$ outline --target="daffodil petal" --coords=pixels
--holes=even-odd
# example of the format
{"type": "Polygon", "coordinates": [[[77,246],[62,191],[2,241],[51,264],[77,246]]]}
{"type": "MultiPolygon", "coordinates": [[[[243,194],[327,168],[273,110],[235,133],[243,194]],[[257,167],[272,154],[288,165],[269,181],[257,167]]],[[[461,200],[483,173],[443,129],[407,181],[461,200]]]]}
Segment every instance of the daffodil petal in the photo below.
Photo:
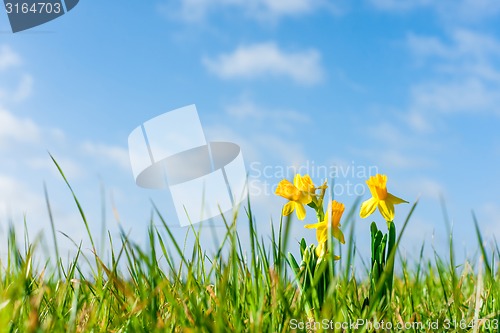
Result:
{"type": "Polygon", "coordinates": [[[294,211],[295,207],[295,203],[292,201],[291,201],[286,204],[285,204],[283,208],[282,213],[283,216],[287,216],[289,215],[294,211]]]}
{"type": "Polygon", "coordinates": [[[302,178],[303,177],[299,174],[296,174],[294,177],[293,184],[295,187],[300,188],[301,188],[302,178]]]}
{"type": "Polygon", "coordinates": [[[385,200],[390,202],[395,205],[395,204],[408,203],[408,201],[406,201],[389,193],[388,194],[385,200]]]}
{"type": "Polygon", "coordinates": [[[376,209],[377,205],[377,200],[373,197],[363,202],[360,209],[360,216],[361,218],[365,218],[372,214],[376,209]]]}
{"type": "Polygon", "coordinates": [[[395,213],[394,205],[391,201],[381,200],[380,200],[378,204],[379,209],[381,214],[387,222],[388,221],[393,221],[395,213]]]}
{"type": "Polygon", "coordinates": [[[368,184],[368,180],[367,182],[370,193],[374,198],[378,198],[378,195],[374,186],[369,183],[368,184]]]}
{"type": "Polygon", "coordinates": [[[318,227],[317,231],[316,232],[316,236],[318,243],[322,242],[326,242],[328,238],[328,231],[325,224],[325,226],[318,227]]]}
{"type": "Polygon", "coordinates": [[[307,192],[301,192],[301,196],[299,200],[297,201],[300,202],[302,204],[309,204],[312,200],[312,196],[307,192]]]}
{"type": "Polygon", "coordinates": [[[275,193],[276,195],[280,195],[281,196],[283,194],[285,186],[286,187],[292,185],[288,180],[284,179],[282,179],[278,184],[275,193]]]}
{"type": "Polygon", "coordinates": [[[304,225],[305,228],[311,229],[315,229],[320,227],[324,225],[325,224],[327,223],[324,222],[317,222],[319,223],[311,224],[304,225]]]}
{"type": "Polygon", "coordinates": [[[304,220],[306,215],[306,211],[304,205],[303,205],[300,203],[298,203],[294,202],[296,210],[296,213],[299,220],[304,220]]]}
{"type": "Polygon", "coordinates": [[[315,252],[316,250],[316,254],[320,259],[323,256],[326,251],[325,250],[325,242],[320,242],[316,247],[315,252]]]}
{"type": "Polygon", "coordinates": [[[338,228],[333,228],[332,233],[333,233],[333,237],[340,241],[343,244],[345,244],[345,239],[344,235],[340,229],[338,228]]]}
{"type": "Polygon", "coordinates": [[[288,180],[284,179],[279,182],[279,183],[276,189],[275,194],[291,201],[299,199],[301,195],[301,192],[291,183],[288,180]]]}
{"type": "Polygon", "coordinates": [[[315,188],[313,181],[312,183],[312,180],[308,174],[307,174],[303,176],[302,176],[296,186],[300,189],[304,191],[309,191],[315,188]]]}

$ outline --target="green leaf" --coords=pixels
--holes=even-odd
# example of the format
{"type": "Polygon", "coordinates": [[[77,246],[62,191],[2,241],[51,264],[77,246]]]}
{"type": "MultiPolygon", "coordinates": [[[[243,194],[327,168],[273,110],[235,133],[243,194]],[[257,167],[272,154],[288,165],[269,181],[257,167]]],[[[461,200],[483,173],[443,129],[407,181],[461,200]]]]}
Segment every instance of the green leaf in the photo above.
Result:
{"type": "Polygon", "coordinates": [[[323,260],[316,266],[316,270],[314,272],[313,286],[318,286],[321,279],[322,278],[327,278],[327,274],[324,274],[328,266],[328,262],[327,260],[323,260]]]}
{"type": "Polygon", "coordinates": [[[303,256],[305,250],[307,246],[306,242],[304,238],[302,238],[300,242],[300,247],[301,255],[303,256]]]}
{"type": "Polygon", "coordinates": [[[292,253],[289,252],[288,255],[288,262],[291,267],[296,275],[300,272],[300,268],[297,262],[292,253]]]}
{"type": "Polygon", "coordinates": [[[388,236],[387,234],[384,234],[380,245],[378,255],[378,259],[381,264],[381,265],[385,266],[386,262],[386,258],[385,256],[387,244],[387,240],[388,236]]]}

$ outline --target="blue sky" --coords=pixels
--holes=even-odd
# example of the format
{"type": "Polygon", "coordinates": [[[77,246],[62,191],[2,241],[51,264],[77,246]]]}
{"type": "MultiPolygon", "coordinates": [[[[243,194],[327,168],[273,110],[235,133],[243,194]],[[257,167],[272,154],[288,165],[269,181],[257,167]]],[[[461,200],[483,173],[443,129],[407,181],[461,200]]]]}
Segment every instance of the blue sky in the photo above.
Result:
{"type": "MultiPolygon", "coordinates": [[[[176,221],[168,191],[145,190],[135,186],[128,159],[127,137],[135,127],[154,116],[185,105],[196,104],[208,139],[234,142],[240,145],[256,191],[252,197],[261,234],[268,235],[270,219],[277,220],[284,200],[269,194],[280,177],[256,177],[266,166],[275,172],[291,166],[324,166],[347,172],[373,167],[389,176],[389,190],[413,203],[420,195],[420,204],[406,234],[405,246],[410,254],[425,240],[429,247],[443,248],[446,236],[438,195],[444,195],[460,251],[472,254],[475,250],[471,213],[474,209],[487,238],[500,237],[500,197],[497,190],[500,160],[500,28],[498,24],[500,4],[493,0],[471,1],[385,0],[345,1],[297,0],[183,0],[139,2],[123,5],[82,0],[72,12],[44,25],[22,33],[11,34],[6,12],[0,11],[0,234],[4,237],[9,220],[21,229],[24,215],[32,238],[39,230],[47,230],[48,221],[43,194],[43,181],[47,184],[56,219],[56,228],[79,241],[85,232],[68,192],[46,152],[50,151],[58,159],[83,204],[95,233],[101,233],[101,183],[105,189],[107,228],[116,230],[112,200],[125,227],[139,240],[143,239],[151,212],[150,198],[156,202],[172,225],[176,221]]],[[[338,176],[338,200],[351,204],[356,197],[347,193],[348,184],[364,184],[365,178],[338,176]]],[[[361,250],[368,233],[368,221],[358,219],[356,233],[361,250]]],[[[293,237],[314,240],[314,233],[303,229],[301,221],[294,221],[293,237]]],[[[400,223],[410,207],[399,205],[396,212],[400,223]]],[[[182,237],[184,228],[176,231],[182,237]]]]}

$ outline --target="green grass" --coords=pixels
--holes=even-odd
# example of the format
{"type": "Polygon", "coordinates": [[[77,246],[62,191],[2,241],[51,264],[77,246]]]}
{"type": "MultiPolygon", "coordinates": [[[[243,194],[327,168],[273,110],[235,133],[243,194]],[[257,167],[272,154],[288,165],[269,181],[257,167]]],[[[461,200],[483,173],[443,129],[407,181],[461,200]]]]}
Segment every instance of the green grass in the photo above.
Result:
{"type": "MultiPolygon", "coordinates": [[[[424,258],[423,247],[417,262],[410,263],[397,253],[395,257],[396,272],[391,295],[378,294],[367,304],[363,304],[370,291],[370,278],[360,280],[353,277],[355,257],[369,258],[369,254],[356,254],[353,234],[354,208],[344,221],[343,228],[347,231],[347,244],[342,246],[341,261],[330,260],[330,282],[320,302],[314,287],[304,288],[304,281],[296,281],[285,248],[296,245],[288,241],[290,220],[285,218],[270,225],[270,241],[259,238],[249,201],[244,216],[234,216],[225,220],[226,233],[216,254],[208,255],[200,244],[199,229],[191,228],[188,232],[195,236],[195,246],[185,253],[156,208],[148,229],[149,245],[142,247],[131,241],[123,230],[119,239],[108,238],[110,251],[108,260],[99,256],[84,213],[73,190],[69,187],[87,230],[92,250],[84,251],[76,243],[77,254],[66,263],[61,258],[40,264],[35,258],[40,248],[38,239],[20,249],[13,229],[9,230],[6,261],[0,263],[0,332],[284,332],[333,331],[342,332],[397,331],[420,332],[498,332],[500,316],[500,282],[495,260],[499,256],[498,246],[494,253],[480,246],[476,260],[455,264],[452,239],[448,258],[442,258],[436,253],[433,258],[424,258]],[[244,252],[235,224],[248,226],[250,247],[249,253],[244,252]]],[[[483,245],[481,233],[473,216],[479,242],[483,245]]],[[[57,237],[53,229],[53,242],[57,252],[57,237]]]]}

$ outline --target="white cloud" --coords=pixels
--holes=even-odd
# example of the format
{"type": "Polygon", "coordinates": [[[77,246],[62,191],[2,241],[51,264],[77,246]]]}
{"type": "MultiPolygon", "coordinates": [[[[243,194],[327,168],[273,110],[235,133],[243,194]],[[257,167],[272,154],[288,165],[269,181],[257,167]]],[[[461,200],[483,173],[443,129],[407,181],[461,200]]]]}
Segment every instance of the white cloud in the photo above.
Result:
{"type": "MultiPolygon", "coordinates": [[[[5,102],[21,102],[27,99],[31,94],[34,80],[31,75],[27,74],[23,74],[19,80],[16,88],[11,89],[0,86],[0,101],[5,102]]],[[[8,86],[13,85],[9,81],[8,86]]]]}
{"type": "Polygon", "coordinates": [[[439,114],[464,113],[473,113],[497,116],[500,115],[500,64],[498,60],[500,56],[500,40],[488,35],[462,29],[458,29],[451,32],[448,41],[432,36],[418,36],[413,34],[409,35],[407,40],[409,48],[420,66],[428,68],[432,73],[425,81],[415,84],[411,89],[411,97],[408,115],[408,122],[416,131],[427,131],[431,130],[439,114]]]}
{"type": "Polygon", "coordinates": [[[2,71],[18,65],[22,62],[20,58],[9,46],[5,45],[1,45],[0,48],[0,71],[2,71]]]}
{"type": "MultiPolygon", "coordinates": [[[[259,1],[255,1],[263,8],[262,10],[278,16],[285,15],[292,15],[310,12],[317,6],[321,3],[319,1],[303,0],[263,0],[259,1]]],[[[247,0],[245,3],[251,2],[247,0]]]]}
{"type": "MultiPolygon", "coordinates": [[[[5,245],[6,231],[12,225],[18,237],[19,245],[23,246],[25,231],[27,231],[32,242],[35,237],[41,236],[47,244],[50,251],[54,251],[52,244],[52,237],[50,231],[51,226],[45,197],[44,197],[41,183],[35,188],[29,183],[10,175],[0,173],[0,214],[0,259],[5,253],[6,249],[5,245]],[[24,224],[26,220],[26,230],[24,224]]],[[[56,231],[63,232],[73,239],[76,243],[84,242],[84,249],[88,248],[88,241],[86,235],[86,230],[77,210],[69,195],[62,199],[60,196],[51,196],[50,185],[49,188],[49,193],[51,208],[53,214],[55,227],[56,231]]],[[[58,244],[62,257],[69,251],[73,252],[75,249],[73,243],[57,232],[58,244]]],[[[46,253],[37,253],[43,257],[46,253]]],[[[49,258],[43,258],[44,261],[49,258]]]]}
{"type": "Polygon", "coordinates": [[[438,38],[431,36],[419,36],[414,34],[410,34],[407,40],[409,48],[415,57],[421,62],[425,63],[427,62],[435,64],[432,68],[443,74],[465,74],[474,75],[486,79],[500,81],[500,73],[498,67],[498,58],[500,55],[500,41],[492,36],[462,29],[457,29],[452,32],[450,36],[450,41],[446,42],[438,38]]]}
{"type": "Polygon", "coordinates": [[[130,170],[130,162],[129,155],[127,149],[118,146],[114,146],[103,144],[98,144],[89,142],[85,142],[82,146],[84,152],[100,160],[111,162],[122,168],[126,170],[130,170]]]}
{"type": "Polygon", "coordinates": [[[45,202],[42,196],[33,192],[33,190],[17,179],[9,175],[4,174],[0,174],[0,187],[3,191],[0,191],[0,220],[2,221],[9,220],[18,223],[22,221],[25,215],[27,215],[31,221],[30,225],[35,226],[39,222],[41,213],[46,218],[46,213],[45,202]]]}
{"type": "Polygon", "coordinates": [[[477,214],[478,223],[482,226],[484,226],[483,237],[491,240],[491,236],[495,237],[497,241],[500,241],[500,204],[497,202],[486,202],[478,209],[477,214]]]}
{"type": "Polygon", "coordinates": [[[493,0],[441,0],[437,1],[427,0],[369,0],[376,9],[392,12],[406,12],[411,10],[424,9],[430,9],[437,13],[444,22],[456,24],[456,20],[463,21],[476,21],[496,15],[500,12],[500,2],[493,0]]]}
{"type": "Polygon", "coordinates": [[[28,142],[34,143],[39,139],[40,131],[39,127],[29,118],[24,118],[18,117],[6,110],[0,107],[0,148],[8,147],[11,143],[28,142]]]}
{"type": "MultiPolygon", "coordinates": [[[[3,74],[0,78],[0,102],[19,102],[24,100],[31,95],[33,83],[33,79],[31,75],[24,73],[20,73],[16,70],[11,73],[3,74]],[[18,81],[17,86],[12,83],[18,81]],[[15,86],[14,90],[11,86],[15,86]]],[[[22,63],[20,56],[16,53],[7,45],[0,45],[0,72],[18,66],[22,63]]]]}
{"type": "Polygon", "coordinates": [[[448,0],[441,4],[436,1],[432,2],[437,5],[438,12],[443,19],[452,21],[452,19],[458,19],[466,21],[478,21],[482,19],[495,16],[500,12],[500,2],[493,0],[463,0],[459,1],[453,0],[448,0]]]}
{"type": "Polygon", "coordinates": [[[265,107],[255,104],[252,100],[247,97],[243,96],[237,102],[227,105],[226,112],[229,116],[242,120],[252,120],[250,119],[261,121],[277,121],[276,126],[286,125],[284,126],[288,131],[290,123],[298,123],[302,124],[311,122],[310,118],[307,114],[288,109],[276,109],[265,107]]]}
{"type": "Polygon", "coordinates": [[[419,110],[414,110],[416,111],[411,111],[407,113],[406,118],[406,122],[409,127],[417,131],[418,132],[430,132],[432,128],[432,126],[419,110]]]}
{"type": "Polygon", "coordinates": [[[241,147],[242,153],[246,162],[260,160],[263,158],[260,149],[255,143],[251,137],[245,135],[236,129],[235,127],[222,124],[219,124],[212,125],[208,125],[204,126],[204,130],[208,141],[213,141],[232,142],[239,145],[241,147]]]}
{"type": "Polygon", "coordinates": [[[400,147],[405,147],[409,145],[412,141],[411,140],[400,126],[396,126],[398,125],[386,121],[380,123],[376,125],[372,125],[368,130],[368,134],[369,134],[375,139],[386,144],[395,146],[400,147]]]}
{"type": "Polygon", "coordinates": [[[255,139],[261,147],[266,147],[268,153],[272,156],[277,157],[282,161],[284,165],[295,166],[299,166],[304,164],[304,162],[308,160],[304,151],[303,145],[297,142],[292,142],[274,135],[260,135],[255,139]]]}
{"type": "Polygon", "coordinates": [[[282,165],[301,165],[307,158],[302,145],[295,140],[291,140],[282,137],[278,134],[272,133],[262,129],[257,129],[252,126],[248,126],[245,130],[249,133],[242,133],[241,130],[235,130],[232,126],[219,125],[207,126],[204,127],[208,141],[227,141],[236,143],[241,147],[244,158],[247,163],[258,162],[264,165],[271,163],[282,165]]]}
{"type": "Polygon", "coordinates": [[[376,148],[371,149],[359,150],[359,154],[377,162],[382,168],[397,169],[416,169],[420,170],[434,167],[438,161],[431,158],[428,151],[423,147],[433,147],[433,149],[441,149],[441,143],[436,143],[432,138],[428,138],[417,133],[411,133],[408,129],[409,124],[404,124],[408,120],[404,117],[397,117],[397,111],[392,111],[395,112],[388,117],[393,119],[391,122],[385,121],[372,125],[364,131],[369,135],[370,140],[376,142],[376,148]]]}
{"type": "Polygon", "coordinates": [[[242,120],[249,119],[263,119],[267,115],[250,100],[242,100],[237,103],[226,106],[226,113],[230,116],[235,117],[242,120]]]}
{"type": "Polygon", "coordinates": [[[223,124],[219,123],[214,125],[205,126],[205,131],[208,141],[229,141],[240,145],[244,156],[247,163],[257,162],[265,165],[269,164],[290,165],[302,165],[306,158],[306,154],[303,146],[296,134],[306,124],[310,124],[311,120],[307,115],[294,110],[275,108],[257,104],[248,97],[242,96],[235,102],[226,105],[225,110],[228,116],[223,124]],[[276,125],[269,127],[270,122],[276,125]],[[241,121],[245,121],[242,127],[241,121]]]}
{"type": "Polygon", "coordinates": [[[441,196],[446,196],[445,188],[440,182],[430,178],[424,177],[420,177],[418,178],[409,180],[401,186],[414,197],[419,197],[428,198],[436,200],[439,200],[441,196]]]}
{"type": "MultiPolygon", "coordinates": [[[[82,177],[85,173],[84,169],[82,168],[80,163],[73,159],[72,158],[59,156],[59,154],[52,154],[58,164],[61,168],[67,179],[73,180],[82,177]]],[[[60,174],[59,171],[51,159],[49,155],[45,157],[30,157],[26,159],[26,163],[29,168],[33,170],[46,170],[48,171],[57,178],[60,178],[60,174]]]]}
{"type": "MultiPolygon", "coordinates": [[[[434,223],[428,219],[421,217],[417,215],[413,215],[405,231],[404,236],[404,241],[401,243],[405,250],[409,252],[413,259],[418,260],[418,256],[423,242],[427,242],[426,247],[431,247],[431,244],[428,243],[431,238],[433,244],[436,238],[440,240],[445,238],[440,235],[436,237],[436,233],[438,232],[434,223]]],[[[396,207],[399,208],[400,206],[396,207]]]]}
{"type": "Polygon", "coordinates": [[[204,57],[203,62],[207,69],[214,73],[218,76],[225,79],[240,78],[253,78],[267,76],[278,76],[287,77],[300,84],[314,84],[319,82],[323,79],[324,74],[321,64],[321,54],[316,50],[312,49],[294,52],[287,52],[281,49],[273,42],[239,46],[234,52],[227,54],[222,54],[212,59],[204,57]]]}
{"type": "Polygon", "coordinates": [[[371,0],[371,3],[377,8],[382,10],[393,11],[405,11],[432,4],[432,0],[371,0]]]}
{"type": "Polygon", "coordinates": [[[476,113],[481,112],[485,112],[494,113],[500,115],[500,90],[496,87],[492,87],[477,79],[471,79],[461,82],[455,81],[443,83],[428,83],[414,87],[412,93],[413,104],[412,108],[414,108],[420,112],[441,112],[445,113],[462,112],[476,113]]]}
{"type": "MultiPolygon", "coordinates": [[[[95,199],[99,200],[89,187],[88,183],[89,167],[88,158],[77,155],[83,151],[74,147],[81,148],[80,142],[74,142],[75,138],[67,137],[62,130],[44,126],[28,115],[19,115],[17,102],[23,101],[31,95],[34,79],[30,74],[24,72],[20,57],[7,46],[0,46],[0,155],[2,159],[0,166],[0,238],[4,236],[11,222],[20,237],[24,234],[24,217],[31,240],[41,231],[44,235],[44,239],[48,241],[48,247],[51,247],[50,225],[42,184],[47,181],[56,229],[66,233],[78,243],[83,239],[86,245],[85,228],[66,186],[47,153],[47,148],[51,151],[79,196],[80,202],[86,206],[95,199]]],[[[106,151],[109,156],[123,165],[123,154],[109,146],[95,144],[87,147],[98,156],[106,151]]],[[[94,209],[90,208],[86,213],[92,229],[99,230],[100,208],[94,209]]],[[[58,233],[60,251],[73,250],[74,246],[58,233]]],[[[6,246],[0,246],[0,257],[1,257],[6,246]]],[[[117,169],[112,164],[109,169],[113,172],[117,169]]],[[[5,244],[0,239],[0,245],[5,244]]]]}
{"type": "Polygon", "coordinates": [[[160,6],[160,10],[165,13],[170,17],[176,18],[180,18],[186,21],[198,21],[202,20],[211,13],[227,10],[236,10],[241,12],[248,17],[260,20],[275,20],[283,17],[292,16],[298,16],[308,14],[320,9],[329,11],[337,15],[341,10],[337,3],[325,0],[178,0],[160,6]]]}
{"type": "Polygon", "coordinates": [[[449,57],[451,51],[448,46],[443,43],[439,38],[432,36],[420,36],[412,33],[408,35],[407,40],[408,45],[413,54],[419,57],[424,58],[431,56],[449,57]]]}
{"type": "Polygon", "coordinates": [[[438,155],[432,156],[450,148],[448,138],[438,137],[443,131],[451,131],[448,127],[450,117],[458,117],[464,114],[496,119],[500,116],[500,44],[500,40],[492,36],[463,29],[451,30],[447,37],[408,35],[407,43],[416,61],[417,68],[426,73],[425,78],[410,85],[408,105],[404,107],[404,111],[396,110],[387,119],[393,119],[371,127],[366,132],[380,144],[376,151],[360,152],[367,157],[375,159],[389,168],[433,168],[441,163],[438,155]]]}
{"type": "Polygon", "coordinates": [[[24,74],[21,79],[16,90],[12,93],[12,95],[11,99],[16,102],[18,102],[22,101],[26,99],[31,95],[33,84],[34,81],[32,76],[28,74],[24,74]]]}
{"type": "Polygon", "coordinates": [[[413,152],[403,152],[397,149],[393,148],[389,148],[382,151],[369,153],[368,155],[373,157],[378,161],[380,161],[381,166],[388,168],[411,168],[418,169],[427,168],[433,166],[432,161],[428,158],[422,156],[418,156],[413,152]]]}

